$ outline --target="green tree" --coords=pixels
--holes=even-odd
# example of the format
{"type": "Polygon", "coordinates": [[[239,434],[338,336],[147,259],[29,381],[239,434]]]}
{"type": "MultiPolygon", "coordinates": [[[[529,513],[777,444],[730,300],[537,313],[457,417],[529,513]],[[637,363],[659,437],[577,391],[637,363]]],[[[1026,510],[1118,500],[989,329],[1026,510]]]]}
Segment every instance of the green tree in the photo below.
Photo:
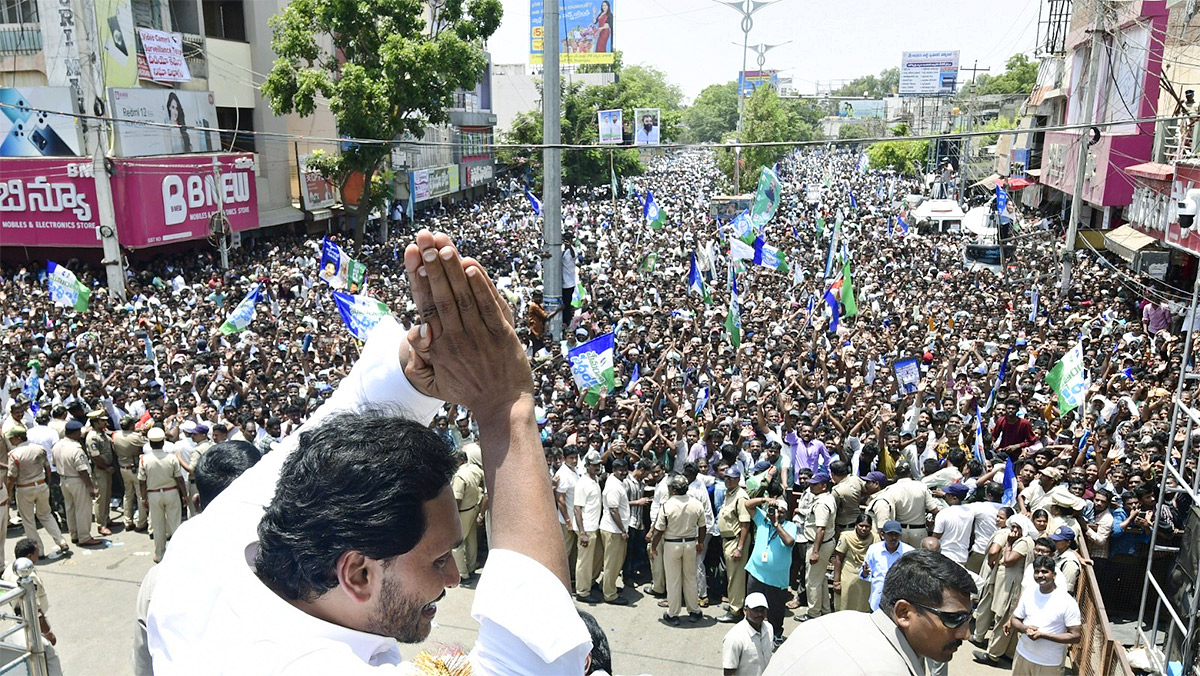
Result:
{"type": "Polygon", "coordinates": [[[338,155],[325,154],[312,163],[325,177],[343,186],[357,172],[367,177],[360,202],[353,210],[356,241],[361,241],[367,214],[386,203],[385,175],[380,173],[390,149],[387,142],[407,134],[421,138],[427,125],[446,123],[455,90],[474,88],[488,65],[483,45],[500,24],[503,9],[500,0],[439,0],[429,4],[412,0],[380,0],[366,4],[336,0],[295,0],[270,20],[273,50],[278,57],[260,90],[276,115],[295,113],[307,118],[326,100],[341,136],[382,141],[350,144],[338,155]]]}
{"type": "Polygon", "coordinates": [[[687,130],[687,140],[693,142],[714,142],[719,140],[726,134],[736,130],[738,114],[738,96],[736,80],[727,83],[711,85],[702,90],[692,105],[684,111],[683,120],[687,130]]]}
{"type": "Polygon", "coordinates": [[[884,69],[878,76],[868,75],[857,78],[844,85],[831,93],[832,96],[845,97],[861,97],[876,99],[891,96],[899,87],[900,71],[899,67],[884,69]]]}
{"type": "Polygon", "coordinates": [[[1038,63],[1030,60],[1025,54],[1015,54],[1006,61],[1006,69],[1003,74],[992,77],[985,74],[976,81],[974,93],[979,95],[996,94],[1026,94],[1031,93],[1036,83],[1038,70],[1038,63]]]}
{"type": "MultiPolygon", "coordinates": [[[[621,66],[615,84],[599,86],[563,82],[561,139],[564,144],[592,145],[598,142],[597,111],[622,108],[626,133],[631,139],[636,122],[633,118],[635,108],[659,108],[661,113],[660,136],[664,141],[679,138],[683,113],[681,107],[683,96],[680,88],[668,80],[662,70],[642,65],[621,66]]],[[[619,176],[638,175],[644,171],[637,149],[584,149],[563,152],[563,185],[591,186],[607,185],[610,179],[610,154],[613,167],[619,176]]],[[[540,144],[542,140],[542,114],[539,110],[519,115],[504,138],[506,143],[521,144],[540,144]]],[[[539,176],[542,169],[542,154],[540,150],[509,149],[498,154],[498,159],[503,163],[529,166],[539,176]]]]}
{"type": "Polygon", "coordinates": [[[908,122],[900,122],[890,129],[892,136],[901,137],[911,135],[911,129],[908,122]]]}
{"type": "Polygon", "coordinates": [[[912,141],[890,140],[872,144],[867,150],[871,169],[892,169],[903,174],[917,175],[926,158],[929,141],[912,141]]]}
{"type": "Polygon", "coordinates": [[[838,136],[839,140],[855,140],[869,138],[871,135],[870,131],[865,124],[848,124],[844,123],[839,127],[838,136]]]}
{"type": "MultiPolygon", "coordinates": [[[[816,131],[796,113],[783,104],[777,93],[771,87],[760,87],[744,103],[742,140],[747,143],[757,143],[791,141],[808,141],[816,138],[816,131]]],[[[741,167],[740,184],[735,190],[740,192],[750,189],[757,183],[761,167],[772,167],[790,148],[782,145],[742,147],[740,154],[741,167]]],[[[722,148],[717,153],[718,167],[733,184],[735,158],[737,154],[733,150],[722,148]]],[[[725,140],[730,140],[734,137],[730,133],[725,140]]]]}

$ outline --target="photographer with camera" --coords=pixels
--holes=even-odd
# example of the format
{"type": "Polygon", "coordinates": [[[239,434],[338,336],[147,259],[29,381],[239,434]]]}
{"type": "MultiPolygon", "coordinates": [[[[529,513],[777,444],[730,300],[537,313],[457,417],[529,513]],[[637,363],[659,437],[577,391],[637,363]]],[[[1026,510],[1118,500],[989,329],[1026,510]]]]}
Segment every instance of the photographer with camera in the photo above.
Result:
{"type": "Polygon", "coordinates": [[[767,617],[774,630],[774,639],[776,646],[783,642],[783,620],[790,595],[788,587],[793,548],[798,534],[797,524],[791,520],[786,501],[782,497],[782,487],[778,481],[771,481],[767,487],[767,497],[754,498],[746,501],[746,509],[752,511],[755,530],[753,551],[746,563],[747,583],[747,593],[761,592],[767,599],[768,606],[767,617]]]}

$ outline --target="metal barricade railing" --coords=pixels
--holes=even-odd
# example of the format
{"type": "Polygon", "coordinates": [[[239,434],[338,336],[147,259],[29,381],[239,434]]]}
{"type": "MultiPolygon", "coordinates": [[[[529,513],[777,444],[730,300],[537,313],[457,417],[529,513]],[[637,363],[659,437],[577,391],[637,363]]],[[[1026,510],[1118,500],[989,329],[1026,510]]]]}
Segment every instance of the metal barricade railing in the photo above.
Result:
{"type": "MultiPolygon", "coordinates": [[[[1068,654],[1076,676],[1134,676],[1122,643],[1115,639],[1096,576],[1092,566],[1083,566],[1076,587],[1076,599],[1080,609],[1082,636],[1080,641],[1070,647],[1068,654]]],[[[1085,538],[1077,538],[1082,556],[1088,557],[1085,538]]]]}
{"type": "Polygon", "coordinates": [[[29,559],[19,558],[13,565],[20,581],[15,583],[0,580],[0,619],[14,624],[0,631],[0,674],[21,673],[31,676],[47,676],[48,672],[44,645],[40,628],[36,586],[33,576],[34,565],[29,559]]]}

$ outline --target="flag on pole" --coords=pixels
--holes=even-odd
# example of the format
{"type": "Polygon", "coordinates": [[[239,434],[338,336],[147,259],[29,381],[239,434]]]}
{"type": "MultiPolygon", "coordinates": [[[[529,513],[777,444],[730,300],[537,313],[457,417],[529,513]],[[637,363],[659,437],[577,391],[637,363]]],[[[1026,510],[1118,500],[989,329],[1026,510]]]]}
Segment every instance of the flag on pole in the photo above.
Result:
{"type": "Polygon", "coordinates": [[[857,167],[860,173],[866,173],[869,167],[870,160],[869,156],[865,153],[861,153],[859,159],[857,167]]]}
{"type": "Polygon", "coordinates": [[[659,208],[654,199],[653,192],[648,190],[646,196],[643,206],[643,214],[644,218],[654,230],[660,230],[664,224],[665,218],[665,213],[659,208]]]}
{"type": "Polygon", "coordinates": [[[615,378],[613,364],[614,338],[612,333],[607,333],[570,350],[568,355],[575,384],[581,392],[586,392],[585,401],[593,407],[597,404],[602,393],[615,389],[615,378]]]}
{"type": "Polygon", "coordinates": [[[984,441],[981,417],[978,410],[976,410],[975,417],[975,437],[972,449],[974,457],[982,466],[986,466],[984,455],[984,441]]]}
{"type": "Polygon", "coordinates": [[[63,305],[71,307],[78,312],[86,312],[91,292],[87,286],[78,280],[74,274],[65,267],[51,261],[47,265],[47,279],[51,301],[57,305],[63,305]]]}
{"type": "Polygon", "coordinates": [[[889,238],[893,236],[893,223],[894,221],[893,217],[889,216],[888,221],[888,228],[887,230],[889,238]]]}
{"type": "Polygon", "coordinates": [[[729,334],[730,342],[735,350],[740,349],[741,339],[741,328],[742,328],[736,278],[734,278],[731,287],[729,311],[727,316],[725,325],[729,334]]]}
{"type": "Polygon", "coordinates": [[[1039,289],[1035,287],[1031,292],[1031,310],[1028,319],[1029,322],[1036,323],[1039,312],[1039,289]]]}
{"type": "Polygon", "coordinates": [[[694,410],[694,415],[697,415],[703,411],[709,400],[709,386],[701,387],[697,395],[697,399],[694,410]]]}
{"type": "Polygon", "coordinates": [[[806,322],[806,328],[811,325],[813,313],[815,305],[815,296],[809,294],[807,304],[806,313],[807,317],[806,322]]]}
{"type": "Polygon", "coordinates": [[[1003,477],[1003,496],[1001,502],[1003,506],[1011,507],[1015,505],[1017,494],[1017,484],[1016,475],[1012,458],[1006,458],[1005,467],[1003,477]]]}
{"type": "Polygon", "coordinates": [[[334,303],[346,326],[350,333],[360,340],[365,342],[373,329],[384,319],[393,316],[386,304],[371,297],[360,295],[354,295],[334,290],[333,295],[334,303]]]}
{"type": "Polygon", "coordinates": [[[587,292],[581,281],[578,280],[571,299],[571,307],[580,308],[587,299],[587,292]]]}
{"type": "Polygon", "coordinates": [[[825,222],[824,217],[818,216],[816,223],[816,233],[818,237],[822,237],[824,230],[825,226],[825,222]]]}
{"type": "Polygon", "coordinates": [[[1050,370],[1047,374],[1045,380],[1057,394],[1057,405],[1060,414],[1064,414],[1082,405],[1084,396],[1089,388],[1090,384],[1084,368],[1083,348],[1080,340],[1050,370]]]}
{"type": "Polygon", "coordinates": [[[635,364],[629,381],[625,389],[625,394],[628,395],[632,393],[640,377],[640,365],[635,364]]]}
{"type": "Polygon", "coordinates": [[[688,294],[697,293],[706,305],[712,305],[712,299],[704,283],[703,278],[699,271],[696,258],[694,251],[691,256],[690,268],[688,278],[688,294]]]}
{"type": "Polygon", "coordinates": [[[651,272],[655,269],[657,257],[657,252],[648,252],[643,258],[640,265],[640,270],[646,272],[651,272]]]}
{"type": "Polygon", "coordinates": [[[739,239],[747,243],[751,243],[753,239],[753,223],[748,211],[743,211],[731,221],[730,228],[735,238],[739,239]]]}
{"type": "Polygon", "coordinates": [[[829,327],[829,332],[836,332],[839,324],[840,314],[840,309],[839,304],[832,292],[832,286],[824,292],[824,299],[831,311],[831,319],[829,327]]]}
{"type": "Polygon", "coordinates": [[[352,258],[334,242],[324,237],[322,242],[318,276],[327,284],[337,290],[345,289],[352,293],[358,292],[365,287],[366,274],[366,265],[352,258]]]}
{"type": "Polygon", "coordinates": [[[259,283],[245,296],[233,310],[225,321],[219,328],[220,333],[227,335],[245,330],[255,317],[255,305],[261,298],[261,283],[259,283]]]}
{"type": "Polygon", "coordinates": [[[406,211],[407,217],[410,222],[414,220],[414,196],[412,191],[410,190],[407,203],[406,211]]]}
{"type": "Polygon", "coordinates": [[[526,196],[529,201],[533,211],[538,216],[542,216],[542,203],[536,196],[532,194],[527,185],[524,190],[526,196]]]}
{"type": "Polygon", "coordinates": [[[1009,197],[1005,190],[999,185],[997,184],[995,188],[996,209],[999,214],[1005,214],[1007,207],[1009,197]]]}
{"type": "Polygon", "coordinates": [[[834,259],[834,254],[836,243],[838,239],[836,229],[834,234],[831,238],[827,254],[824,276],[825,279],[829,279],[832,275],[834,259]]]}
{"type": "Polygon", "coordinates": [[[841,300],[845,307],[845,317],[851,317],[856,316],[858,312],[855,295],[852,282],[851,269],[851,265],[849,260],[844,261],[843,268],[841,300]]]}
{"type": "Polygon", "coordinates": [[[750,209],[750,215],[754,226],[760,230],[768,223],[775,213],[781,201],[781,182],[776,173],[770,168],[762,167],[756,193],[750,209]]]}
{"type": "Polygon", "coordinates": [[[611,185],[612,195],[614,198],[618,197],[618,184],[615,168],[611,170],[611,185]]]}
{"type": "Polygon", "coordinates": [[[850,195],[850,206],[851,210],[857,211],[858,207],[857,201],[855,195],[851,190],[850,195]]]}
{"type": "Polygon", "coordinates": [[[904,214],[897,215],[897,223],[900,229],[901,236],[907,235],[909,231],[909,226],[904,219],[904,214]]]}

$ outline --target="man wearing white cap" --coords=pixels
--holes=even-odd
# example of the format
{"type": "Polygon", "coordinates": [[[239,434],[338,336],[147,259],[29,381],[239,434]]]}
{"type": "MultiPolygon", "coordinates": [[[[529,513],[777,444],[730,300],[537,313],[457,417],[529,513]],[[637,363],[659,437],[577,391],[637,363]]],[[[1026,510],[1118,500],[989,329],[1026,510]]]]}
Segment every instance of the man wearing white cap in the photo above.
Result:
{"type": "Polygon", "coordinates": [[[181,467],[177,456],[166,448],[166,437],[163,428],[153,427],[147,434],[148,443],[140,459],[137,477],[142,489],[143,500],[142,509],[149,513],[155,548],[154,563],[160,562],[165,551],[167,540],[181,524],[183,504],[187,494],[181,467]]]}
{"type": "Polygon", "coordinates": [[[765,595],[760,592],[748,594],[744,603],[744,619],[733,626],[723,639],[722,654],[722,665],[725,676],[760,676],[766,668],[774,651],[774,632],[770,623],[765,622],[768,604],[765,595]]]}

